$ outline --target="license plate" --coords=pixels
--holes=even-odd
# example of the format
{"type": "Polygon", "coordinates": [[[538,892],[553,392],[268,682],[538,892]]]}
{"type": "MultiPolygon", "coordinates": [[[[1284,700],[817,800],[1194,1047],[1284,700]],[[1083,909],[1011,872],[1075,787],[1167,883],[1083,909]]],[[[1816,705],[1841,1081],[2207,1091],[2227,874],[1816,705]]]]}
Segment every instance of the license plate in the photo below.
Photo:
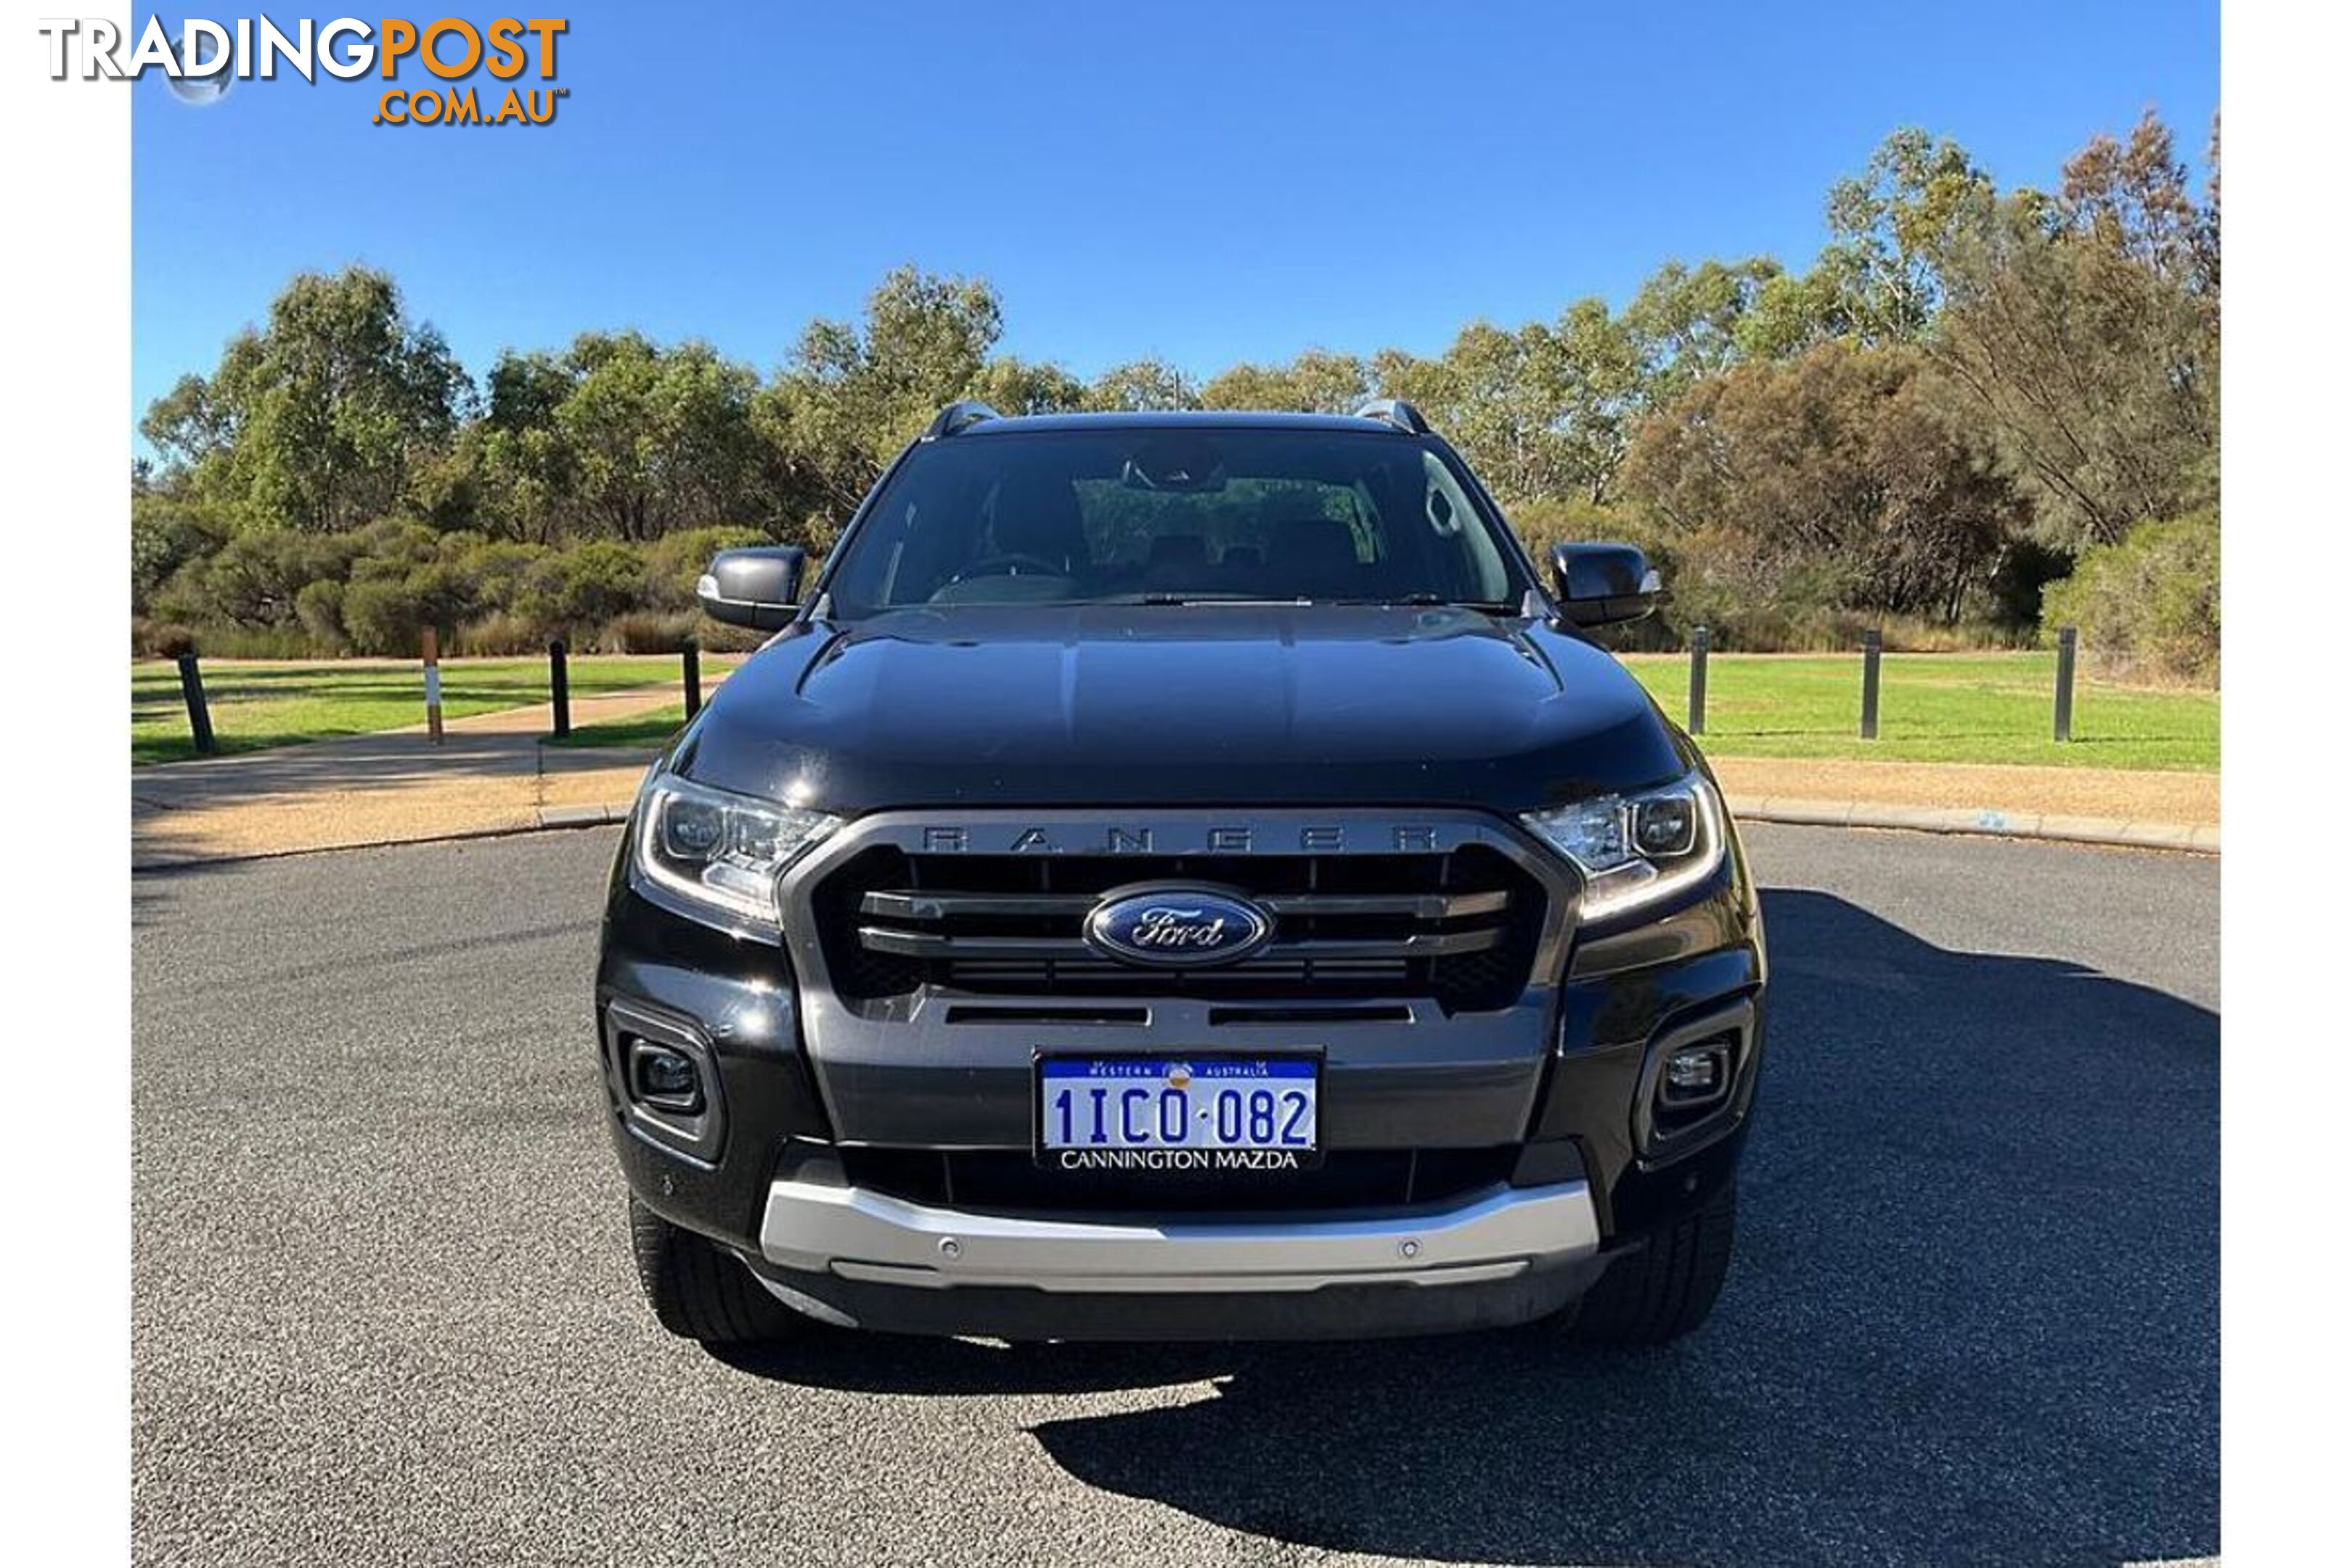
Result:
{"type": "Polygon", "coordinates": [[[1302,1170],[1320,1163],[1318,1121],[1320,1058],[1309,1056],[1247,1057],[1207,1056],[1161,1058],[1042,1056],[1037,1062],[1037,1153],[1042,1163],[1064,1171],[1216,1172],[1302,1170]]]}

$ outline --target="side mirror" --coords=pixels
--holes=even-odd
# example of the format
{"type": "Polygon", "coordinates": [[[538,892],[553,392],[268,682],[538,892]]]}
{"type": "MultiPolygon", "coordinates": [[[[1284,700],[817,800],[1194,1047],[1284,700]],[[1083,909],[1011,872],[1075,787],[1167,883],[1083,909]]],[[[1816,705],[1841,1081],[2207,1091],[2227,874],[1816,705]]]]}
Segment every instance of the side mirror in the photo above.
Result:
{"type": "Polygon", "coordinates": [[[1587,627],[1633,621],[1649,616],[1664,596],[1660,578],[1639,547],[1617,543],[1563,543],[1553,546],[1550,562],[1553,595],[1565,619],[1574,626],[1587,627]]]}
{"type": "Polygon", "coordinates": [[[737,548],[719,552],[697,584],[697,595],[704,611],[718,621],[761,630],[779,630],[790,622],[796,610],[807,552],[796,546],[737,548]]]}

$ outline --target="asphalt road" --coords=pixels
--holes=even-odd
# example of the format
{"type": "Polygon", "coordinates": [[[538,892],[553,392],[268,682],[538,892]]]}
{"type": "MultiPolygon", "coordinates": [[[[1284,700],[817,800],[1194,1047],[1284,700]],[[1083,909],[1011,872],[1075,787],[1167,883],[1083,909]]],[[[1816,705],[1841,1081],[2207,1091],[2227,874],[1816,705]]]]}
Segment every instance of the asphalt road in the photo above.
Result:
{"type": "Polygon", "coordinates": [[[1348,1347],[1043,1347],[829,1336],[790,1354],[730,1364],[659,1333],[637,1299],[591,1060],[589,975],[609,830],[337,854],[140,878],[135,883],[134,1540],[142,1563],[373,1563],[933,1562],[1297,1563],[1346,1552],[1533,1563],[2114,1563],[2201,1556],[2218,1549],[2218,873],[2210,860],[1993,842],[1759,826],[1748,836],[1769,896],[1775,1022],[1733,1277],[1709,1326],[1675,1348],[1628,1354],[1572,1351],[1525,1333],[1348,1347]]]}

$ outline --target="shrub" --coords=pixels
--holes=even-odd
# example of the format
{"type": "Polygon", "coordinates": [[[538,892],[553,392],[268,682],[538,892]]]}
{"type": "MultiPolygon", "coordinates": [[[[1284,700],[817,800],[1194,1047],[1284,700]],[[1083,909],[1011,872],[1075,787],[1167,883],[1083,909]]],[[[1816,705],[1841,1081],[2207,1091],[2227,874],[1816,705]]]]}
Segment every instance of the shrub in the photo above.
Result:
{"type": "Polygon", "coordinates": [[[335,537],[348,542],[352,553],[375,563],[419,567],[439,558],[441,536],[426,524],[411,519],[384,518],[346,534],[335,537]]]}
{"type": "Polygon", "coordinates": [[[415,652],[423,620],[415,595],[409,593],[404,578],[375,575],[352,583],[341,597],[342,620],[352,645],[358,652],[381,655],[404,655],[415,652]]]}
{"type": "Polygon", "coordinates": [[[209,658],[232,659],[289,659],[312,657],[318,654],[308,635],[297,625],[257,627],[232,626],[199,628],[203,654],[209,658]]]}
{"type": "Polygon", "coordinates": [[[342,626],[352,646],[361,652],[404,657],[417,652],[422,627],[454,628],[476,616],[470,583],[457,569],[436,561],[398,574],[396,564],[377,563],[345,588],[341,595],[342,626]]]}
{"type": "Polygon", "coordinates": [[[221,510],[151,493],[133,497],[131,530],[132,597],[134,613],[143,613],[152,596],[188,563],[218,550],[232,531],[221,510]]]}
{"type": "Polygon", "coordinates": [[[2078,626],[2084,659],[2102,673],[2116,677],[2211,684],[2218,680],[2221,638],[2219,512],[2208,510],[2134,527],[2117,542],[2086,551],[2070,576],[2052,584],[2044,590],[2042,628],[2044,642],[2054,643],[2059,626],[2078,626]]]}
{"type": "Polygon", "coordinates": [[[646,604],[649,579],[644,557],[627,545],[613,542],[596,542],[543,557],[528,568],[517,607],[525,616],[549,627],[593,628],[646,604]]]}
{"type": "Polygon", "coordinates": [[[509,657],[544,653],[550,637],[532,621],[504,612],[494,612],[460,626],[453,632],[448,648],[454,656],[509,657]]]}
{"type": "Polygon", "coordinates": [[[303,585],[295,595],[295,611],[301,626],[321,651],[335,652],[349,645],[342,620],[343,584],[332,579],[320,579],[303,585]]]}
{"type": "Polygon", "coordinates": [[[474,601],[486,611],[519,613],[525,600],[531,568],[549,553],[545,547],[517,542],[483,541],[474,536],[452,535],[445,543],[443,559],[471,582],[474,601]]]}
{"type": "Polygon", "coordinates": [[[191,627],[180,623],[133,618],[133,649],[135,654],[160,658],[173,658],[197,652],[195,633],[191,627]]]}
{"type": "Polygon", "coordinates": [[[319,534],[276,528],[215,539],[164,508],[150,506],[142,523],[139,616],[147,623],[202,637],[207,651],[248,650],[299,655],[356,652],[412,656],[425,624],[440,628],[452,653],[535,654],[560,635],[583,650],[604,645],[673,652],[689,631],[712,649],[756,647],[761,637],[703,624],[695,614],[694,583],[717,551],[762,542],[760,531],[738,525],[696,529],[643,544],[598,540],[564,548],[488,538],[466,530],[438,531],[411,518],[384,519],[345,532],[319,534]]]}
{"type": "Polygon", "coordinates": [[[1540,570],[1547,571],[1550,547],[1562,542],[1633,542],[1656,554],[1658,540],[1627,510],[1574,499],[1527,500],[1507,508],[1507,519],[1540,570]]]}
{"type": "Polygon", "coordinates": [[[657,612],[635,611],[613,617],[597,634],[595,641],[600,652],[627,654],[677,653],[698,636],[701,616],[690,612],[657,612]]]}
{"type": "Polygon", "coordinates": [[[353,536],[304,534],[280,529],[238,534],[210,555],[190,559],[151,597],[157,618],[177,619],[205,626],[232,625],[251,628],[294,626],[296,595],[304,584],[324,578],[341,578],[349,571],[354,552],[353,536]]]}
{"type": "Polygon", "coordinates": [[[751,653],[762,646],[775,634],[725,624],[697,614],[693,616],[695,639],[706,653],[751,653]]]}

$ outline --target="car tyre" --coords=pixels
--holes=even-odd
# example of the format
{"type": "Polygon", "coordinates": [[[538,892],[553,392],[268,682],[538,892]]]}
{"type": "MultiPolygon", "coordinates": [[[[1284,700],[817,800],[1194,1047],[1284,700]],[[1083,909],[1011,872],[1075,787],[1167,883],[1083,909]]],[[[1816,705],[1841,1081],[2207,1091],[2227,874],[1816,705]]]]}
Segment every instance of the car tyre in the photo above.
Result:
{"type": "Polygon", "coordinates": [[[1576,1342],[1597,1345],[1631,1346],[1664,1344],[1696,1330],[1709,1315],[1727,1275],[1733,1249],[1736,1213],[1736,1187],[1727,1184],[1698,1210],[1652,1236],[1643,1248],[1617,1258],[1580,1301],[1561,1315],[1559,1325],[1576,1342]]]}
{"type": "Polygon", "coordinates": [[[632,1196],[629,1202],[631,1240],[640,1282],[656,1320],[671,1333],[709,1345],[772,1342],[794,1333],[802,1320],[759,1284],[743,1262],[707,1238],[669,1223],[632,1196]]]}

